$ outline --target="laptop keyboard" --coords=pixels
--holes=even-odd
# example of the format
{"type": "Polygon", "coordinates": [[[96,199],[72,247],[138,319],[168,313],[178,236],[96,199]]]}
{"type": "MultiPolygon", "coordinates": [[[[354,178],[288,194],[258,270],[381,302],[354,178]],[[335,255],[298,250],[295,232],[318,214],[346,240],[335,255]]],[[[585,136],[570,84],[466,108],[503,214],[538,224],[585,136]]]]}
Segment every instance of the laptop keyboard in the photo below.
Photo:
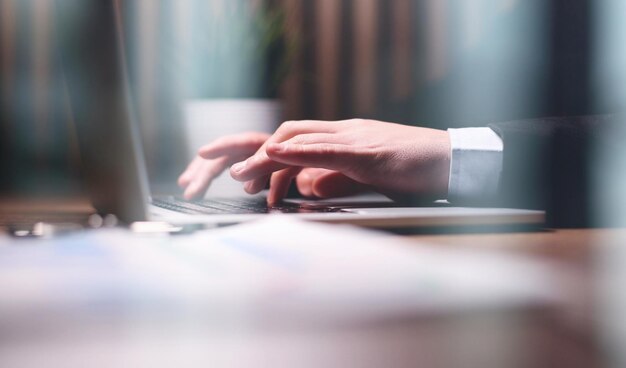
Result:
{"type": "Polygon", "coordinates": [[[268,206],[264,197],[245,198],[215,198],[189,201],[173,197],[167,197],[165,198],[154,198],[151,203],[158,207],[177,212],[188,214],[252,214],[275,213],[298,213],[341,212],[341,208],[335,207],[303,206],[293,203],[283,203],[273,206],[268,206]]]}

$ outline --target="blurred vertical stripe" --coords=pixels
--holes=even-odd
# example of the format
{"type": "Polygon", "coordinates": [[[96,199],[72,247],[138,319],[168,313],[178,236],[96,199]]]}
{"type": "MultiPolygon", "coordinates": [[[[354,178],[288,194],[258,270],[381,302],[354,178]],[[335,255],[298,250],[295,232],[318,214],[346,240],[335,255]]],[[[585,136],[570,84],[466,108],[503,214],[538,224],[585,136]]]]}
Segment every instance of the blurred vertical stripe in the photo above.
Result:
{"type": "Polygon", "coordinates": [[[392,94],[394,99],[404,99],[409,97],[414,87],[412,78],[413,62],[413,52],[414,42],[411,24],[414,20],[414,12],[411,0],[395,0],[390,2],[392,19],[391,23],[392,43],[392,69],[393,81],[392,94]]]}
{"type": "MultiPolygon", "coordinates": [[[[177,51],[182,55],[191,55],[192,39],[194,33],[192,25],[194,10],[194,2],[190,0],[191,1],[176,1],[172,10],[173,18],[173,24],[175,44],[177,45],[177,51]]],[[[175,81],[179,90],[182,95],[187,96],[191,95],[190,82],[182,78],[179,80],[175,81]]],[[[178,59],[176,67],[182,70],[189,70],[189,62],[185,57],[182,60],[178,59]]]]}
{"type": "Polygon", "coordinates": [[[15,37],[14,50],[15,58],[12,70],[13,83],[11,89],[9,112],[12,127],[11,138],[13,146],[11,167],[18,185],[23,186],[29,185],[26,170],[37,170],[37,166],[33,154],[37,143],[34,139],[33,133],[36,129],[36,125],[33,100],[34,100],[33,87],[33,49],[32,45],[33,39],[33,16],[32,12],[33,0],[20,0],[15,3],[15,37]]]}
{"type": "Polygon", "coordinates": [[[44,168],[49,164],[46,161],[46,155],[52,145],[54,137],[49,136],[55,134],[50,129],[50,108],[52,87],[50,89],[50,70],[52,66],[51,58],[52,28],[52,18],[51,10],[52,2],[48,0],[34,0],[33,8],[32,39],[33,50],[31,55],[33,68],[33,81],[32,89],[34,110],[35,128],[34,134],[35,150],[37,164],[44,168]]]}
{"type": "Polygon", "coordinates": [[[156,143],[158,139],[157,124],[157,99],[155,94],[157,90],[157,59],[159,55],[158,42],[158,21],[161,5],[160,0],[137,0],[133,13],[132,23],[136,25],[136,42],[132,44],[136,51],[137,61],[136,65],[138,109],[145,144],[144,147],[150,172],[154,172],[158,164],[154,159],[156,155],[156,143]]]}
{"type": "Polygon", "coordinates": [[[15,39],[16,17],[16,11],[15,0],[2,0],[0,3],[0,50],[2,70],[2,95],[7,106],[12,98],[14,75],[15,51],[15,39]]]}
{"type": "Polygon", "coordinates": [[[341,20],[341,12],[340,2],[336,0],[317,0],[316,20],[318,32],[315,45],[316,49],[320,51],[316,53],[316,59],[318,75],[317,96],[318,107],[317,107],[319,119],[332,119],[337,116],[339,99],[338,92],[338,78],[339,66],[341,62],[339,58],[340,39],[339,34],[339,24],[341,20]]]}
{"type": "Polygon", "coordinates": [[[425,8],[426,18],[430,20],[427,24],[426,37],[427,39],[425,52],[427,61],[425,66],[426,80],[430,82],[442,79],[445,75],[446,71],[446,59],[447,39],[448,35],[446,21],[446,12],[447,2],[439,0],[425,0],[426,4],[425,8]]]}
{"type": "MultiPolygon", "coordinates": [[[[290,67],[290,71],[283,86],[282,97],[285,103],[284,110],[284,118],[292,118],[302,116],[303,102],[303,96],[302,89],[304,81],[303,70],[303,52],[297,52],[293,57],[292,64],[290,67]]],[[[283,0],[280,4],[284,9],[286,16],[286,26],[294,35],[292,47],[301,47],[303,39],[302,35],[303,29],[303,20],[304,16],[302,2],[308,0],[283,0]]]]}
{"type": "Polygon", "coordinates": [[[358,0],[353,2],[354,14],[355,14],[353,35],[355,46],[355,52],[353,70],[354,70],[353,97],[355,109],[355,115],[362,116],[372,115],[375,111],[371,110],[376,106],[377,88],[376,71],[378,61],[377,58],[379,14],[378,10],[381,0],[358,0]]]}
{"type": "MultiPolygon", "coordinates": [[[[10,167],[11,155],[13,148],[12,141],[9,137],[13,135],[13,126],[10,111],[10,107],[12,103],[13,82],[15,55],[14,56],[15,22],[15,0],[0,0],[0,109],[0,172],[5,173],[10,172],[10,167]]],[[[0,191],[6,191],[11,185],[11,178],[6,174],[0,176],[0,191]]]]}

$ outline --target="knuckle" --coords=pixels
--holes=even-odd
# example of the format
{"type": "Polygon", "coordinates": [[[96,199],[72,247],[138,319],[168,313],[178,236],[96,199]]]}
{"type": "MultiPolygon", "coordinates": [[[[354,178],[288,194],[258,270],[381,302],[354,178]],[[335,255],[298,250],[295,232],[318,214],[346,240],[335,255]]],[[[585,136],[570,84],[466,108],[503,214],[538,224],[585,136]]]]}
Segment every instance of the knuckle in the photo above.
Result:
{"type": "Polygon", "coordinates": [[[254,155],[247,160],[246,166],[249,167],[253,167],[262,164],[263,160],[259,155],[254,155]]]}
{"type": "Polygon", "coordinates": [[[329,144],[322,144],[320,147],[322,154],[327,155],[331,155],[335,153],[335,147],[329,144]]]}
{"type": "Polygon", "coordinates": [[[308,143],[308,140],[303,136],[301,134],[290,139],[289,142],[292,145],[300,145],[308,143]]]}
{"type": "Polygon", "coordinates": [[[279,128],[280,131],[290,130],[294,128],[298,123],[297,121],[289,120],[291,121],[286,121],[281,124],[279,128]]]}

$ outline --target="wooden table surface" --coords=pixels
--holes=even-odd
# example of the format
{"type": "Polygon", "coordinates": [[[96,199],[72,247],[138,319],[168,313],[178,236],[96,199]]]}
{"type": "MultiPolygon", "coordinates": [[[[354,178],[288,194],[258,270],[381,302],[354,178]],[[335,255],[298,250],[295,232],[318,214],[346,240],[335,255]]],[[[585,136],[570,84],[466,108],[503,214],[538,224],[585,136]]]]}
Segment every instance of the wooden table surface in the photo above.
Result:
{"type": "MultiPolygon", "coordinates": [[[[597,367],[606,365],[606,354],[600,336],[605,332],[600,330],[602,315],[603,302],[599,297],[599,285],[604,281],[600,279],[607,274],[607,259],[620,252],[619,248],[626,245],[626,229],[557,229],[534,232],[469,234],[425,235],[409,236],[417,244],[427,243],[449,248],[490,249],[507,253],[533,257],[551,263],[558,272],[558,283],[562,302],[548,328],[551,341],[548,345],[558,353],[554,366],[582,367],[597,367]]],[[[626,321],[615,321],[615,323],[626,323],[626,321]]]]}
{"type": "Polygon", "coordinates": [[[56,199],[44,198],[6,198],[0,198],[0,231],[5,230],[7,227],[24,226],[28,227],[30,224],[38,222],[50,222],[54,223],[63,222],[68,222],[85,224],[90,214],[95,212],[88,199],[83,197],[61,198],[56,199]]]}

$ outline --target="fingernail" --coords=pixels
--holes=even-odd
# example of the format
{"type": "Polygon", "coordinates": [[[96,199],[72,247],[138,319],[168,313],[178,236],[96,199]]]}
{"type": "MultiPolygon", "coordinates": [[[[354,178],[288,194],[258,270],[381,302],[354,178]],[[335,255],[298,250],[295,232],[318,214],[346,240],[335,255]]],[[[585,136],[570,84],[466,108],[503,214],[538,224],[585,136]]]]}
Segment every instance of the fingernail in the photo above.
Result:
{"type": "Polygon", "coordinates": [[[190,199],[194,197],[196,194],[197,188],[197,184],[193,182],[189,184],[189,185],[184,192],[184,196],[186,199],[190,199]]]}
{"type": "Polygon", "coordinates": [[[246,165],[245,166],[245,162],[241,162],[237,163],[232,166],[232,170],[237,173],[238,173],[244,169],[246,165]]]}
{"type": "Polygon", "coordinates": [[[249,181],[245,183],[243,187],[244,187],[244,190],[248,193],[250,193],[252,189],[252,182],[249,181]]]}

